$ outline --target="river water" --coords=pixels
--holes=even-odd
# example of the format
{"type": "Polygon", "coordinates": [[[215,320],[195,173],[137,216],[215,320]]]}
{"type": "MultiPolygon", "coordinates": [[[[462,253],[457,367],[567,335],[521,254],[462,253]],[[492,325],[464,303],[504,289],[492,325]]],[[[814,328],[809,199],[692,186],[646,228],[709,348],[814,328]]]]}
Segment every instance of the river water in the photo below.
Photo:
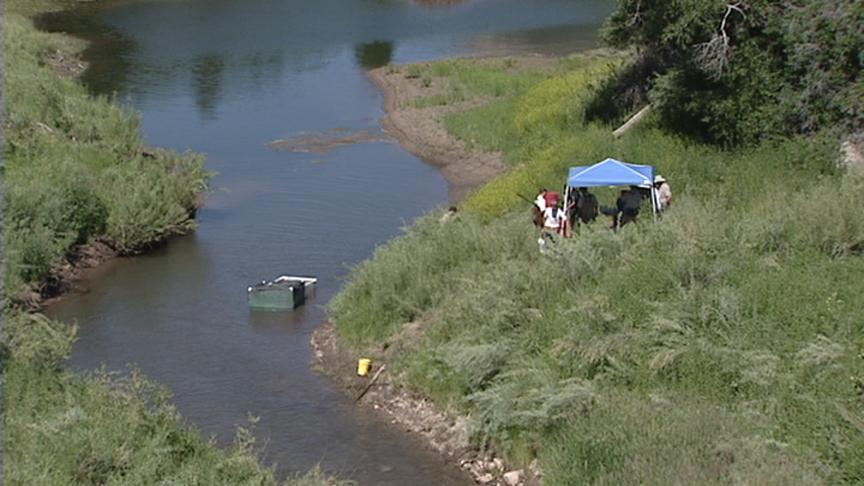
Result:
{"type": "Polygon", "coordinates": [[[437,170],[381,137],[382,96],[364,75],[364,69],[392,62],[400,63],[459,55],[525,53],[560,54],[596,46],[596,30],[615,4],[609,0],[476,0],[433,6],[399,0],[126,0],[43,18],[43,28],[73,32],[95,41],[86,54],[91,66],[83,80],[95,93],[113,94],[142,113],[142,129],[148,144],[205,153],[208,168],[218,173],[205,206],[198,213],[199,229],[147,255],[110,262],[88,281],[84,292],[66,297],[47,310],[52,315],[81,325],[70,364],[81,371],[105,366],[120,371],[132,363],[173,392],[176,405],[187,420],[224,445],[251,414],[260,418],[255,430],[267,461],[282,474],[309,469],[319,462],[326,471],[367,484],[466,484],[470,480],[411,437],[365,410],[358,409],[325,378],[311,370],[310,336],[325,316],[324,305],[338,289],[350,266],[363,260],[416,216],[448,201],[448,187],[437,170]],[[246,285],[282,273],[318,275],[318,294],[295,312],[251,314],[245,302],[246,285]],[[348,133],[366,130],[378,141],[343,146],[324,153],[277,151],[267,145],[272,140],[312,133],[348,133]]]}

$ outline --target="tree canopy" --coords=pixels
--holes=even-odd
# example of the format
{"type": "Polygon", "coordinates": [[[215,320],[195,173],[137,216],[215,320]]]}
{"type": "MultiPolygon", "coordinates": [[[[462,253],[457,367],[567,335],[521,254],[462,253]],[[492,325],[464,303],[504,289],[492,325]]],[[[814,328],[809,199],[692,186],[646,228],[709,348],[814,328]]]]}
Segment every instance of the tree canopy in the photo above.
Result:
{"type": "Polygon", "coordinates": [[[709,140],[724,144],[750,143],[773,135],[814,132],[826,127],[842,126],[847,133],[861,133],[864,120],[864,78],[861,74],[864,63],[864,2],[856,0],[744,0],[733,2],[725,0],[620,0],[617,11],[609,18],[603,37],[613,47],[635,49],[638,53],[648,96],[658,106],[663,122],[667,127],[697,134],[709,140]]]}

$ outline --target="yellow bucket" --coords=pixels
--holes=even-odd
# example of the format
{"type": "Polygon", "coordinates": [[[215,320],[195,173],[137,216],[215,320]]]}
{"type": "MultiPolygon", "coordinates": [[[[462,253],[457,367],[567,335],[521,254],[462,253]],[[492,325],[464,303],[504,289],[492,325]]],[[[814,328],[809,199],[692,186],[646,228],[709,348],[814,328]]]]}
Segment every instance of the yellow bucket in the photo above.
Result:
{"type": "Polygon", "coordinates": [[[358,376],[367,376],[371,368],[372,360],[367,358],[363,358],[358,360],[357,373],[358,376]]]}

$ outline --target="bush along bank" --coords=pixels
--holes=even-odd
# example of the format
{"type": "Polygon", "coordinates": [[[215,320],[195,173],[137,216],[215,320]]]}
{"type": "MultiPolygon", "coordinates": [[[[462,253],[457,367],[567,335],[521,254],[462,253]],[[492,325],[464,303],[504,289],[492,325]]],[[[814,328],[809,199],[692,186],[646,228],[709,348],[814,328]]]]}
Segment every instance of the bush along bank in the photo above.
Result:
{"type": "Polygon", "coordinates": [[[55,290],[62,279],[59,269],[83,245],[101,243],[112,251],[123,255],[134,254],[174,234],[182,233],[192,228],[195,208],[206,188],[209,177],[200,156],[145,148],[140,135],[137,115],[106,98],[89,96],[84,88],[73,80],[60,77],[52,69],[52,58],[74,56],[64,38],[36,31],[27,18],[16,15],[13,7],[4,23],[7,102],[4,151],[6,188],[5,196],[6,290],[13,303],[31,303],[55,290]]]}
{"type": "Polygon", "coordinates": [[[38,32],[22,14],[56,6],[50,2],[10,2],[4,20],[6,83],[4,231],[7,296],[4,308],[2,367],[4,382],[4,479],[9,485],[170,484],[199,485],[228,484],[313,486],[338,483],[317,470],[279,482],[258,460],[253,434],[247,429],[239,429],[233,446],[224,451],[185,424],[170,402],[168,392],[134,372],[122,377],[104,372],[84,376],[67,371],[64,364],[75,338],[75,328],[26,311],[57,284],[61,264],[96,242],[119,254],[134,254],[167,237],[191,229],[198,199],[206,189],[209,176],[198,155],[182,155],[142,147],[136,115],[105,98],[92,98],[73,80],[60,78],[54,69],[57,59],[75,58],[72,39],[38,32]]]}
{"type": "Polygon", "coordinates": [[[317,470],[278,482],[271,470],[260,466],[254,438],[249,429],[239,428],[232,447],[223,450],[204,438],[198,431],[185,425],[176,410],[170,403],[167,391],[134,372],[122,378],[103,372],[84,377],[64,369],[64,363],[74,341],[75,329],[37,314],[7,314],[4,329],[4,341],[7,347],[4,360],[5,388],[4,421],[5,430],[4,469],[5,484],[58,486],[103,484],[146,485],[160,484],[207,485],[252,485],[319,486],[325,484],[339,484],[317,470]]]}
{"type": "MultiPolygon", "coordinates": [[[[388,365],[401,383],[470,418],[475,445],[493,447],[517,465],[539,459],[546,484],[726,484],[732,482],[767,484],[857,484],[864,480],[864,329],[860,326],[864,291],[864,182],[837,169],[839,136],[828,130],[807,138],[776,138],[748,148],[722,150],[658,130],[656,117],[618,141],[611,136],[612,126],[585,124],[586,107],[601,105],[605,76],[613,76],[630,66],[606,62],[608,70],[585,76],[592,63],[575,56],[515,92],[489,97],[485,106],[447,116],[448,129],[463,140],[489,150],[502,150],[513,168],[469,197],[456,221],[441,224],[434,213],[419,220],[353,270],[345,289],[332,301],[328,311],[343,341],[358,349],[386,348],[398,341],[400,351],[388,365]],[[674,206],[655,224],[648,218],[613,234],[601,220],[558,245],[553,256],[540,256],[527,205],[518,195],[532,196],[540,186],[560,188],[569,166],[591,164],[607,157],[655,165],[677,192],[674,206]]],[[[431,84],[460,82],[429,64],[413,68],[431,84]]],[[[512,69],[503,61],[475,69],[512,69]]],[[[597,191],[601,201],[610,204],[611,193],[597,191]]]]}

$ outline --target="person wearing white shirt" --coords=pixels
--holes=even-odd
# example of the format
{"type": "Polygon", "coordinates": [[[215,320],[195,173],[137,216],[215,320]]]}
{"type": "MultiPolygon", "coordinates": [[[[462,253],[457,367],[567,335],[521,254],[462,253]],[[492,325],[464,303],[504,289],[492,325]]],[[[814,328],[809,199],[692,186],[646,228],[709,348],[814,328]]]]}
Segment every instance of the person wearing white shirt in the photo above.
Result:
{"type": "Polygon", "coordinates": [[[654,179],[654,183],[657,207],[658,211],[661,212],[668,208],[672,200],[672,193],[671,188],[664,177],[658,174],[654,179]]]}
{"type": "Polygon", "coordinates": [[[539,192],[534,202],[535,205],[539,210],[542,214],[546,209],[546,194],[547,190],[544,188],[539,191],[539,192]]]}

